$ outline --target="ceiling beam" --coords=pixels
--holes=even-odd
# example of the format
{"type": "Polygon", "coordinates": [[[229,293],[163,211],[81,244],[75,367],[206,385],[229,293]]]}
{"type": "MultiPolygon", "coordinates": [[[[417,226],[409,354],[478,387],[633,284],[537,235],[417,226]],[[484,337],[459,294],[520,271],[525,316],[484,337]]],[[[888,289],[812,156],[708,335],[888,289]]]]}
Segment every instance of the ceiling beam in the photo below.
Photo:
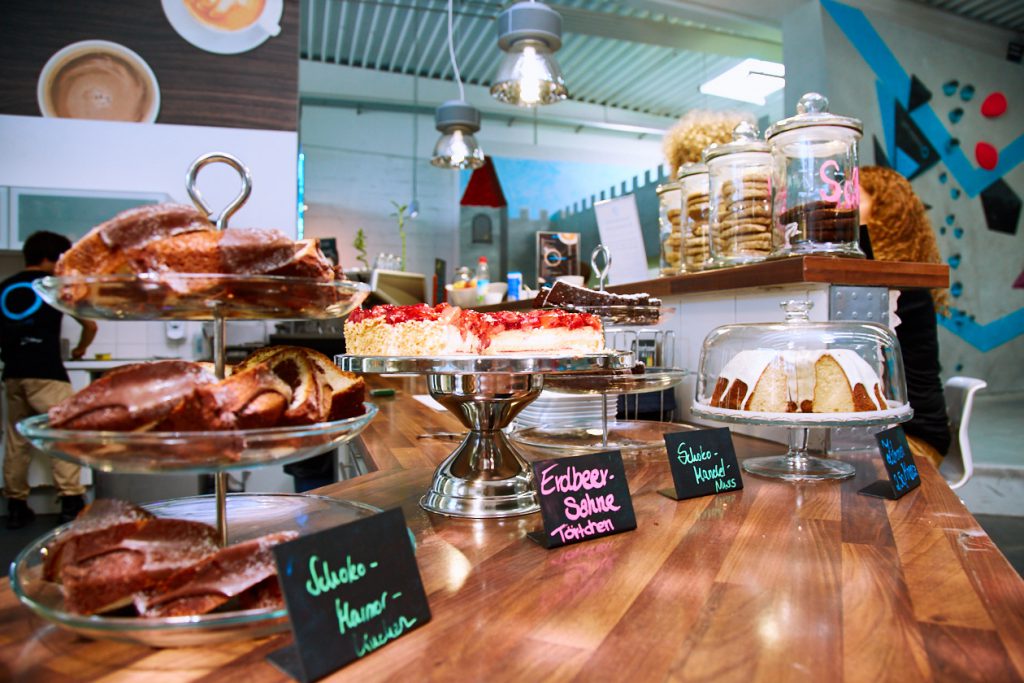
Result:
{"type": "Polygon", "coordinates": [[[697,52],[703,52],[741,58],[756,58],[782,62],[781,32],[776,31],[778,39],[744,37],[718,31],[712,29],[591,11],[559,5],[552,5],[562,16],[564,33],[573,33],[697,52]]]}

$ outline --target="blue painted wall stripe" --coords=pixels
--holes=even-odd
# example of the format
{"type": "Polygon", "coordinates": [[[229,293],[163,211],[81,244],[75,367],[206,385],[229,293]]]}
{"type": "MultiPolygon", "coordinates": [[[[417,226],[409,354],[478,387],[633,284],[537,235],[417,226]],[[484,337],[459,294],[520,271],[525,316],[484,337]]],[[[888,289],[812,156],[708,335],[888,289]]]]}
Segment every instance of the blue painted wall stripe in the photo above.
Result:
{"type": "Polygon", "coordinates": [[[998,347],[1024,334],[1024,307],[1003,317],[986,324],[980,324],[965,317],[959,317],[948,318],[941,316],[937,316],[938,323],[943,327],[981,351],[986,352],[998,347]]]}

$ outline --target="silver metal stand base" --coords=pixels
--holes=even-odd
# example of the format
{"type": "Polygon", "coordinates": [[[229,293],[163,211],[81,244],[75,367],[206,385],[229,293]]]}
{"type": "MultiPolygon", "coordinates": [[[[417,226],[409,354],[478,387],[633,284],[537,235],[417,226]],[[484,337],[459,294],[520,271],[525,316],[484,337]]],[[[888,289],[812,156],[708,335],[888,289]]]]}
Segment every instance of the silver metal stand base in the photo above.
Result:
{"type": "Polygon", "coordinates": [[[543,385],[543,375],[484,374],[462,375],[431,375],[427,378],[430,395],[456,416],[470,431],[464,440],[436,470],[430,489],[419,503],[426,510],[447,516],[475,518],[497,518],[529,514],[539,510],[532,470],[501,431],[525,406],[539,395],[543,385]]]}

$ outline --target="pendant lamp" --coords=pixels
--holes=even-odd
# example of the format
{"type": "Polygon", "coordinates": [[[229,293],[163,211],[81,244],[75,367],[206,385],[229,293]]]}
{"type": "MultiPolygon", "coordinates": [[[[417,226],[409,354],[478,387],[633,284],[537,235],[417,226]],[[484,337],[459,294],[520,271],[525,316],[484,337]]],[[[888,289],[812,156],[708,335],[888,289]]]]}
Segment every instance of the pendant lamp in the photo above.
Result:
{"type": "Polygon", "coordinates": [[[554,54],[561,46],[561,16],[554,10],[540,2],[528,0],[511,5],[499,15],[497,21],[499,47],[505,52],[490,92],[499,101],[525,107],[555,103],[565,99],[569,95],[554,54]]]}
{"type": "Polygon", "coordinates": [[[484,154],[473,134],[480,130],[480,112],[466,101],[461,77],[455,56],[453,40],[452,0],[448,0],[448,48],[455,79],[459,88],[459,99],[447,101],[437,108],[435,116],[435,127],[441,132],[441,136],[435,146],[431,162],[436,167],[452,169],[476,169],[484,165],[484,154]]]}

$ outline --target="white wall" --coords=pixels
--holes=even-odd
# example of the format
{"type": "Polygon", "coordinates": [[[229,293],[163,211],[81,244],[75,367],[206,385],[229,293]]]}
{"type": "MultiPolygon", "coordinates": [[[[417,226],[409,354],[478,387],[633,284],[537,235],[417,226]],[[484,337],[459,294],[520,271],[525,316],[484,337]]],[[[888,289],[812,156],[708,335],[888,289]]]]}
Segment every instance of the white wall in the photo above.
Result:
{"type": "MultiPolygon", "coordinates": [[[[253,178],[253,192],[247,204],[236,214],[231,224],[240,227],[276,228],[294,237],[296,217],[297,133],[161,124],[143,124],[0,115],[0,185],[23,187],[92,190],[164,192],[178,202],[192,204],[185,189],[185,175],[191,162],[200,155],[217,150],[233,154],[250,168],[253,178]]],[[[215,214],[239,192],[238,175],[225,165],[207,166],[199,175],[199,187],[215,214]]]]}
{"type": "MultiPolygon", "coordinates": [[[[300,138],[305,160],[305,234],[310,237],[337,237],[339,257],[345,268],[356,266],[353,240],[358,229],[363,227],[366,237],[369,262],[380,252],[400,253],[400,246],[392,201],[408,203],[413,197],[413,114],[375,111],[360,113],[354,109],[306,104],[301,111],[300,138]]],[[[576,132],[572,128],[519,121],[512,124],[486,119],[477,138],[484,151],[491,156],[625,165],[653,169],[663,162],[660,138],[587,129],[576,132]]],[[[420,216],[408,225],[408,271],[432,273],[434,257],[446,259],[450,275],[458,264],[459,172],[434,168],[429,161],[438,136],[432,116],[420,114],[418,120],[415,158],[420,216]]]]}

